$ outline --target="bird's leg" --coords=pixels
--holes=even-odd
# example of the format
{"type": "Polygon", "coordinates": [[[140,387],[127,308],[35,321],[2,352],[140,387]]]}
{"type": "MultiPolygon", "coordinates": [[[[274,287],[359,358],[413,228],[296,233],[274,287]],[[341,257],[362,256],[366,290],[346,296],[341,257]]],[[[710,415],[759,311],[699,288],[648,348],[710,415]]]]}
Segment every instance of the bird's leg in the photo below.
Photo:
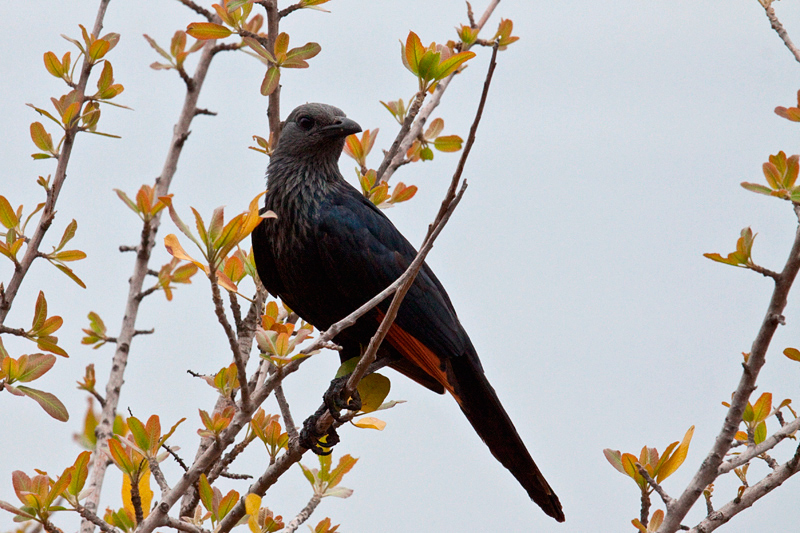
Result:
{"type": "Polygon", "coordinates": [[[362,405],[360,395],[356,389],[351,397],[345,398],[345,387],[350,375],[332,379],[330,386],[323,396],[324,403],[333,418],[338,422],[343,422],[339,411],[343,410],[354,411],[356,412],[360,410],[362,405]]]}
{"type": "Polygon", "coordinates": [[[326,433],[318,430],[318,421],[324,414],[329,413],[337,422],[342,423],[343,419],[339,412],[343,409],[355,412],[361,410],[361,400],[358,392],[354,391],[353,395],[347,398],[343,398],[344,390],[349,376],[343,376],[332,380],[329,388],[323,396],[323,405],[305,421],[299,436],[300,444],[318,455],[327,455],[331,453],[330,449],[340,441],[339,436],[332,425],[326,433]],[[326,442],[320,442],[324,438],[326,442]]]}
{"type": "Polygon", "coordinates": [[[328,411],[328,406],[324,405],[304,422],[303,427],[299,435],[299,444],[305,448],[310,450],[317,455],[330,455],[332,447],[340,441],[339,437],[333,425],[325,432],[319,432],[317,425],[318,420],[328,411]],[[324,437],[325,442],[321,442],[324,437]]]}

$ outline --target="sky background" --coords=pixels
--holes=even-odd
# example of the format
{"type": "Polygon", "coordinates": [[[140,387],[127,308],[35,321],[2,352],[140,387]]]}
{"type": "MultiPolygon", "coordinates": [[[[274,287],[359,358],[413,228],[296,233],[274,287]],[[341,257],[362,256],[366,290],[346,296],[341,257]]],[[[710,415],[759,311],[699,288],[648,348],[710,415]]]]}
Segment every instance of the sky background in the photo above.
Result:
{"type": "MultiPolygon", "coordinates": [[[[349,500],[324,499],[310,523],[329,515],[343,532],[472,531],[634,531],[629,521],[639,514],[639,488],[605,462],[603,447],[638,453],[644,444],[662,449],[696,426],[686,463],[663,486],[677,498],[711,446],[741,372],[741,353],[749,350],[770,298],[772,282],[754,273],[708,261],[703,252],[730,253],[743,226],[758,232],[753,255],[758,264],[780,271],[790,248],[797,222],[789,204],[743,190],[740,181],[762,182],[761,165],[771,153],[797,151],[798,126],[774,115],[774,106],[795,106],[800,70],[755,0],[571,2],[501,2],[486,30],[489,39],[501,17],[512,19],[519,40],[501,55],[477,140],[465,173],[470,188],[427,260],[447,289],[497,391],[536,461],[562,501],[568,521],[561,526],[544,515],[481,443],[451,398],[437,396],[392,371],[390,399],[408,401],[381,416],[388,424],[383,432],[344,428],[334,456],[348,453],[361,459],[342,484],[356,491],[349,500]]],[[[122,136],[120,140],[82,134],[77,140],[54,226],[41,249],[48,251],[71,219],[79,221],[74,244],[89,256],[73,266],[89,287],[82,290],[42,260],[34,264],[7,320],[7,326],[28,327],[39,288],[45,292],[51,313],[65,318],[58,338],[71,354],[33,386],[56,393],[72,413],[69,423],[54,422],[31,400],[0,394],[0,499],[16,503],[10,476],[12,470],[61,472],[80,451],[70,436],[80,430],[87,397],[73,386],[92,362],[102,385],[108,376],[112,346],[95,351],[79,345],[88,311],[98,312],[114,336],[121,321],[134,256],[116,251],[139,240],[140,220],[115,197],[114,187],[132,194],[159,174],[185,90],[176,74],[148,68],[158,57],[141,36],[145,32],[166,48],[174,31],[200,18],[176,2],[152,1],[110,3],[104,30],[123,34],[109,58],[125,92],[114,100],[135,110],[104,107],[99,129],[122,136]]],[[[411,97],[417,81],[400,63],[398,44],[413,29],[425,43],[455,39],[454,26],[467,22],[463,2],[333,0],[328,13],[297,11],[281,24],[295,46],[314,40],[323,46],[308,70],[287,71],[282,78],[282,117],[302,102],[315,101],[337,105],[364,128],[382,130],[368,163],[375,168],[398,128],[380,102],[411,97]]],[[[168,304],[160,292],[144,300],[136,327],[157,331],[134,340],[120,406],[143,420],[155,412],[167,428],[183,416],[188,419],[170,440],[191,458],[199,440],[197,408],[212,409],[215,391],[185,372],[213,373],[229,362],[227,343],[213,313],[208,284],[198,276],[168,304]]],[[[259,94],[262,64],[243,54],[224,53],[213,62],[198,105],[219,113],[195,119],[170,192],[185,221],[191,205],[207,216],[220,204],[233,216],[263,189],[267,158],[249,149],[252,135],[267,136],[266,99],[259,94]]],[[[8,22],[0,37],[0,90],[4,131],[0,193],[27,210],[44,199],[35,177],[54,172],[53,161],[33,161],[28,125],[40,117],[24,103],[50,108],[49,97],[62,94],[64,86],[44,70],[41,54],[72,49],[59,35],[80,36],[78,24],[92,27],[97,3],[44,0],[22,10],[17,2],[0,3],[0,17],[8,22]]],[[[404,166],[392,179],[419,186],[418,196],[386,213],[412,242],[419,245],[450,180],[458,155],[436,153],[435,161],[404,166]]],[[[785,325],[776,335],[756,393],[772,391],[775,401],[798,397],[799,366],[780,354],[785,346],[800,346],[798,298],[790,298],[785,325]]],[[[464,74],[454,80],[434,116],[445,118],[445,134],[468,134],[490,52],[481,49],[464,74]]],[[[800,491],[800,479],[793,478],[727,525],[725,531],[789,530],[800,491]]],[[[338,365],[336,355],[323,352],[284,384],[297,423],[313,412],[338,365]]],[[[288,520],[305,505],[312,492],[299,468],[293,467],[263,502],[288,520]]],[[[800,41],[800,7],[782,1],[775,6],[790,35],[800,41]]],[[[268,458],[254,445],[232,470],[261,473],[268,458]]],[[[102,505],[120,506],[118,473],[109,470],[102,505]]],[[[738,484],[732,473],[715,486],[718,507],[734,497],[738,484]]],[[[3,339],[12,355],[32,351],[32,344],[3,339]]],[[[684,522],[694,526],[706,513],[701,501],[684,522]]],[[[795,451],[790,441],[772,453],[781,462],[795,451]]],[[[755,463],[749,471],[752,484],[767,472],[766,465],[755,463]]],[[[157,269],[169,256],[159,243],[151,265],[157,269]]],[[[0,280],[11,278],[11,262],[0,260],[0,280]]],[[[344,176],[354,177],[352,159],[341,159],[344,176]]],[[[0,531],[12,528],[11,514],[0,514],[0,531]]],[[[177,229],[165,218],[158,240],[177,229]]],[[[174,483],[178,469],[167,462],[167,478],[174,483]]],[[[308,453],[302,463],[314,467],[317,459],[308,453]]],[[[244,493],[246,484],[222,483],[244,493]]],[[[74,530],[73,516],[58,524],[74,530]]],[[[266,411],[279,412],[270,398],[266,411]]]]}

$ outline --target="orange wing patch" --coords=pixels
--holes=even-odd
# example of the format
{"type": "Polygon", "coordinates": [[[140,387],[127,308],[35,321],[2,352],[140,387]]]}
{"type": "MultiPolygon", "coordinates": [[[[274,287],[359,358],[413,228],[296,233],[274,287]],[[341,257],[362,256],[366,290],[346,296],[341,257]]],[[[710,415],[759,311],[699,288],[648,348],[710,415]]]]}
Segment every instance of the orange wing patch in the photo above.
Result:
{"type": "Polygon", "coordinates": [[[420,368],[427,374],[434,378],[438,382],[455,397],[456,396],[452,386],[448,381],[440,358],[421,342],[396,324],[393,324],[387,333],[386,340],[408,360],[420,368]]]}

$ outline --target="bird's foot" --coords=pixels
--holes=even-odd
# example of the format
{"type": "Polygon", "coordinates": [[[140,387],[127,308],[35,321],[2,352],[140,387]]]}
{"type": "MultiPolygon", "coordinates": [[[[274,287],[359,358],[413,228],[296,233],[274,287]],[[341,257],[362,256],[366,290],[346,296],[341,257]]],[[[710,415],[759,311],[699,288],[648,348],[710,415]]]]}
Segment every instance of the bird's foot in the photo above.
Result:
{"type": "Polygon", "coordinates": [[[318,420],[328,412],[335,421],[342,423],[343,419],[340,410],[359,411],[362,405],[361,398],[356,390],[351,397],[344,398],[344,389],[347,382],[348,376],[333,379],[329,388],[323,396],[324,405],[305,421],[299,436],[300,445],[318,455],[329,455],[333,446],[339,442],[339,437],[333,425],[325,432],[318,430],[318,420]]]}
{"type": "Polygon", "coordinates": [[[327,406],[323,406],[307,419],[305,421],[299,435],[299,444],[305,448],[310,450],[317,455],[330,455],[332,447],[340,441],[338,434],[333,426],[329,427],[327,431],[320,431],[317,424],[319,420],[328,410],[327,406]]]}
{"type": "Polygon", "coordinates": [[[339,411],[344,410],[358,412],[362,406],[361,398],[357,390],[354,391],[352,396],[345,398],[345,387],[349,377],[348,375],[332,379],[330,386],[323,396],[324,403],[333,418],[338,422],[342,422],[342,418],[339,411]]]}

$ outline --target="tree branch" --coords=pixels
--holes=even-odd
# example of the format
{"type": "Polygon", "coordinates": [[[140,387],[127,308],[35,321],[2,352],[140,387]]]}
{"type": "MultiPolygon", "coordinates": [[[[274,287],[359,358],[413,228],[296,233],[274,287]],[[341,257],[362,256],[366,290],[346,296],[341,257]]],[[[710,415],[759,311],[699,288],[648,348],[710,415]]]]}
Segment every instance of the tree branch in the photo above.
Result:
{"type": "Polygon", "coordinates": [[[721,508],[711,514],[690,530],[691,533],[709,533],[727,522],[737,514],[753,505],[758,500],[779,486],[790,477],[798,472],[800,468],[800,445],[794,454],[793,458],[769,474],[755,485],[745,489],[741,496],[729,502],[721,508]]]}
{"type": "MultiPolygon", "coordinates": [[[[91,511],[96,511],[100,496],[107,463],[104,459],[107,448],[107,440],[112,434],[112,425],[115,418],[131,343],[134,333],[140,302],[138,296],[142,291],[143,282],[148,270],[148,265],[159,224],[162,211],[154,216],[149,222],[144,223],[133,272],[129,282],[129,291],[125,312],[115,353],[112,362],[110,375],[106,387],[106,402],[96,429],[97,439],[97,448],[92,457],[91,470],[91,480],[88,487],[92,492],[84,505],[91,511]]],[[[187,91],[179,118],[173,129],[173,136],[160,177],[156,181],[156,196],[165,196],[177,169],[177,164],[193,118],[199,94],[213,56],[211,52],[212,43],[210,40],[204,47],[195,71],[193,89],[187,91]]],[[[94,527],[91,522],[84,520],[81,527],[81,533],[91,533],[94,527]]]]}
{"type": "Polygon", "coordinates": [[[793,435],[800,427],[800,418],[796,418],[771,435],[758,445],[748,447],[745,451],[721,464],[718,469],[718,476],[726,473],[745,464],[754,458],[768,451],[773,448],[784,439],[793,435]]]}
{"type": "MultiPolygon", "coordinates": [[[[783,320],[782,313],[786,306],[788,295],[800,267],[800,225],[796,231],[795,239],[785,266],[776,281],[767,312],[753,344],[747,363],[743,365],[743,371],[720,432],[716,438],[713,446],[683,493],[676,501],[672,508],[668,510],[659,532],[664,533],[673,533],[677,531],[681,522],[702,493],[705,487],[715,480],[725,456],[732,446],[733,438],[741,422],[744,409],[753,390],[759,373],[765,362],[766,352],[777,327],[783,320]]],[[[795,206],[795,210],[800,218],[800,210],[795,206]]],[[[775,475],[777,471],[767,477],[775,475]]]]}
{"type": "Polygon", "coordinates": [[[321,496],[315,493],[311,498],[307,505],[303,508],[293,520],[289,522],[280,533],[294,533],[304,522],[308,520],[321,501],[321,496]]]}
{"type": "Polygon", "coordinates": [[[250,401],[250,392],[247,380],[246,367],[246,362],[243,357],[236,335],[231,326],[225,313],[224,304],[221,296],[215,267],[211,264],[209,278],[211,283],[212,297],[214,303],[216,315],[228,339],[234,361],[236,365],[243,405],[249,405],[250,401]]]}
{"type": "MultiPolygon", "coordinates": [[[[455,72],[448,77],[438,82],[436,88],[426,104],[422,107],[410,129],[401,142],[397,151],[383,173],[378,172],[378,178],[388,182],[396,170],[404,164],[405,155],[413,142],[421,133],[426,122],[430,116],[439,104],[443,95],[450,83],[456,75],[455,72]]],[[[479,31],[483,28],[497,6],[500,0],[492,0],[477,23],[472,25],[473,29],[478,29],[479,31]]],[[[468,14],[471,13],[471,6],[468,6],[468,14]]],[[[467,50],[471,47],[467,47],[463,50],[467,50]]]]}
{"type": "Polygon", "coordinates": [[[792,54],[796,61],[800,62],[800,52],[791,40],[788,34],[772,8],[772,0],[759,0],[759,1],[765,9],[766,14],[771,24],[772,29],[774,29],[792,54]]]}
{"type": "MultiPolygon", "coordinates": [[[[4,290],[0,295],[0,324],[3,324],[24,278],[33,262],[39,255],[39,247],[55,216],[55,205],[62,187],[66,178],[66,171],[79,127],[78,120],[73,125],[65,130],[64,141],[57,159],[57,164],[52,184],[47,192],[46,199],[39,221],[32,237],[28,240],[25,254],[22,259],[15,267],[13,275],[4,290]]],[[[85,101],[85,91],[92,67],[90,57],[85,56],[75,90],[79,96],[80,107],[85,101]]],[[[105,13],[110,0],[101,0],[98,9],[92,32],[97,37],[102,29],[105,13]]]]}

